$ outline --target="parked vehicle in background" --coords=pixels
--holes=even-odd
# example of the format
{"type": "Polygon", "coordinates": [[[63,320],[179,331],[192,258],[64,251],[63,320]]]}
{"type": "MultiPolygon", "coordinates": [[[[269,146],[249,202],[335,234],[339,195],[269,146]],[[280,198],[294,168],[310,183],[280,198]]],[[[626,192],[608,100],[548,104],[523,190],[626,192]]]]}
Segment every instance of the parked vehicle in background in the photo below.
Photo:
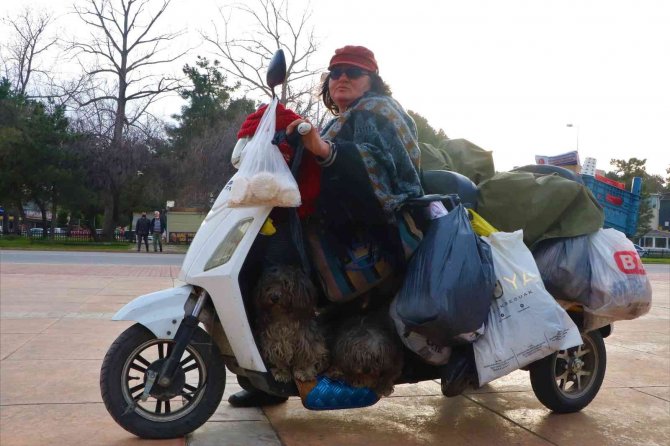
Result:
{"type": "Polygon", "coordinates": [[[648,250],[636,244],[634,244],[634,246],[638,254],[641,258],[647,256],[648,254],[648,250]]]}
{"type": "Polygon", "coordinates": [[[29,236],[32,237],[42,237],[44,234],[44,229],[42,228],[31,228],[29,231],[29,236]]]}
{"type": "Polygon", "coordinates": [[[642,249],[645,249],[645,256],[649,258],[653,257],[660,258],[666,258],[670,257],[670,248],[664,248],[649,247],[645,248],[642,249]]]}
{"type": "Polygon", "coordinates": [[[90,237],[91,233],[90,229],[85,228],[76,227],[72,229],[71,228],[69,235],[73,237],[90,237]]]}
{"type": "MultiPolygon", "coordinates": [[[[117,239],[121,238],[123,234],[122,228],[118,227],[114,229],[114,237],[117,239]]],[[[101,237],[103,234],[103,229],[99,228],[95,230],[98,237],[101,237]]]]}

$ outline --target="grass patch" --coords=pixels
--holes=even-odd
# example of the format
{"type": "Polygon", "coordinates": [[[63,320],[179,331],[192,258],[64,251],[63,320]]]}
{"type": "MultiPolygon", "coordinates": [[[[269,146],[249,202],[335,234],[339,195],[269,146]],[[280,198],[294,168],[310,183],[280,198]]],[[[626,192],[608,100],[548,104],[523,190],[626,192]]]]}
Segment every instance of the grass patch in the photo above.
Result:
{"type": "Polygon", "coordinates": [[[660,258],[648,257],[644,257],[642,258],[641,259],[643,264],[670,264],[670,258],[660,258]]]}
{"type": "Polygon", "coordinates": [[[36,250],[82,251],[128,251],[133,245],[132,243],[122,242],[102,242],[66,240],[33,239],[22,237],[11,237],[6,237],[0,238],[0,248],[5,249],[36,250]]]}

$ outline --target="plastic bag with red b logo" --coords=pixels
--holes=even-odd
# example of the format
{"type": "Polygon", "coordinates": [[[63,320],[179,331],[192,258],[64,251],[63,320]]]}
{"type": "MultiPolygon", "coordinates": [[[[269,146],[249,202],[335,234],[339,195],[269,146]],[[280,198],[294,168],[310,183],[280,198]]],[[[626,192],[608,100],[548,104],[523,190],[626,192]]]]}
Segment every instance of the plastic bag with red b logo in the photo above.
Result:
{"type": "Polygon", "coordinates": [[[597,316],[609,318],[613,320],[625,320],[637,318],[648,312],[651,306],[651,286],[641,261],[631,241],[627,239],[623,233],[613,229],[602,229],[590,235],[589,255],[592,269],[591,292],[587,312],[597,316]]]}

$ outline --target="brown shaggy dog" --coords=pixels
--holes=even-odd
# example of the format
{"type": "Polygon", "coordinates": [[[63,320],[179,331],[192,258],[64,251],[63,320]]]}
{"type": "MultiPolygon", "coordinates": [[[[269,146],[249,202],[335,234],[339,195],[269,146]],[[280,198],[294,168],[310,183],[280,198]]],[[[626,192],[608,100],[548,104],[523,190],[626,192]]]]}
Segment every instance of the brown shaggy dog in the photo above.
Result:
{"type": "Polygon", "coordinates": [[[402,346],[385,309],[377,310],[374,314],[351,316],[338,327],[334,335],[331,346],[331,367],[325,374],[332,378],[343,380],[355,387],[369,387],[381,396],[388,396],[393,392],[394,382],[401,376],[403,363],[403,353],[402,346]]]}
{"type": "Polygon", "coordinates": [[[324,336],[315,319],[317,292],[311,281],[297,266],[273,266],[265,269],[255,290],[254,301],[256,312],[256,330],[259,338],[260,352],[264,360],[269,364],[270,370],[276,380],[282,382],[289,382],[294,378],[300,381],[309,381],[315,379],[317,374],[328,368],[329,354],[324,336]]]}

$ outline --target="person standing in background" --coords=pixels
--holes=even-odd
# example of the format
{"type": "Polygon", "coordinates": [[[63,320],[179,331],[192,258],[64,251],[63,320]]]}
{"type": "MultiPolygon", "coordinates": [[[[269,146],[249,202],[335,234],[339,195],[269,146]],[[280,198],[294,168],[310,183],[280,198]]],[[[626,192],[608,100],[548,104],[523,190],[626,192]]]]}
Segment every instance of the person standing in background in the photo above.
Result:
{"type": "Polygon", "coordinates": [[[153,233],[153,248],[154,252],[157,252],[157,243],[160,248],[160,252],[162,252],[162,237],[166,230],[166,226],[161,217],[159,211],[154,211],[154,218],[151,220],[150,225],[151,230],[153,233]]]}
{"type": "Polygon", "coordinates": [[[141,218],[137,220],[135,230],[138,244],[137,249],[138,253],[141,249],[142,241],[143,239],[147,252],[149,252],[148,243],[148,236],[150,229],[150,223],[146,216],[146,212],[143,212],[141,218]]]}

